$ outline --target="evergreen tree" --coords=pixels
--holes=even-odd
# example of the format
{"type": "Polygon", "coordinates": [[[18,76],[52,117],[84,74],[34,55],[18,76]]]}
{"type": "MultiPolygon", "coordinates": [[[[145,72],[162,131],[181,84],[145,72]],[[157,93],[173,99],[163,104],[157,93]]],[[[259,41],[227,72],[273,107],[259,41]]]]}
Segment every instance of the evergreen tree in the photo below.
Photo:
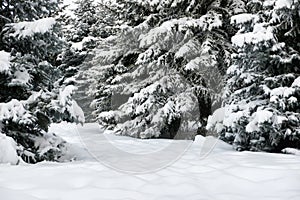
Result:
{"type": "Polygon", "coordinates": [[[91,105],[95,110],[94,115],[99,122],[108,128],[113,129],[116,133],[144,138],[157,137],[164,137],[173,138],[176,134],[183,138],[192,137],[197,133],[204,134],[207,118],[213,108],[220,103],[220,91],[222,87],[222,78],[230,62],[231,46],[229,40],[235,31],[229,22],[231,15],[240,12],[236,1],[135,1],[124,0],[117,1],[122,9],[120,13],[124,16],[125,21],[120,36],[108,38],[102,42],[100,48],[96,50],[97,57],[91,62],[92,68],[85,73],[91,78],[89,92],[95,99],[91,105]]]}
{"type": "MultiPolygon", "coordinates": [[[[63,33],[67,46],[63,51],[60,58],[62,63],[61,68],[65,73],[65,78],[67,78],[67,84],[72,84],[78,86],[78,91],[74,94],[74,98],[83,109],[85,112],[86,121],[91,121],[91,115],[90,117],[91,109],[89,108],[90,96],[85,95],[89,77],[85,76],[85,71],[91,67],[89,61],[95,56],[94,49],[102,39],[116,34],[119,30],[119,26],[122,22],[116,18],[116,14],[118,9],[118,5],[112,1],[102,1],[104,2],[90,0],[88,1],[78,0],[73,4],[64,6],[60,13],[60,21],[62,25],[63,33]]],[[[63,78],[61,82],[65,81],[63,78]]]]}
{"type": "Polygon", "coordinates": [[[83,120],[81,111],[76,102],[72,100],[71,96],[74,89],[74,86],[63,86],[59,83],[59,79],[63,77],[62,71],[57,67],[61,64],[57,58],[62,51],[64,44],[61,38],[59,27],[53,17],[57,10],[59,1],[6,1],[1,1],[1,20],[1,57],[5,57],[4,62],[1,58],[0,79],[0,84],[1,88],[0,97],[1,104],[0,111],[1,132],[13,138],[18,143],[18,153],[26,162],[37,162],[45,159],[50,160],[57,160],[60,156],[64,141],[56,136],[46,132],[50,123],[63,120],[79,122],[83,120]]]}
{"type": "Polygon", "coordinates": [[[227,71],[228,79],[226,85],[226,98],[224,107],[225,111],[224,120],[217,123],[212,118],[208,128],[216,128],[222,139],[234,144],[235,148],[239,150],[254,150],[273,151],[277,152],[286,147],[300,147],[300,106],[299,75],[300,69],[299,40],[300,28],[299,1],[289,1],[281,0],[279,1],[249,1],[247,5],[247,13],[240,14],[232,17],[231,20],[239,29],[238,33],[232,37],[232,41],[237,50],[233,57],[233,63],[227,71]]]}
{"type": "Polygon", "coordinates": [[[115,5],[108,1],[102,3],[97,1],[89,0],[76,0],[71,8],[67,8],[63,8],[61,14],[61,22],[63,26],[64,35],[66,39],[72,46],[74,50],[81,51],[87,53],[91,53],[86,51],[94,49],[97,45],[98,41],[103,38],[107,37],[116,33],[118,28],[115,25],[119,23],[115,16],[110,13],[115,13],[118,8],[114,8],[115,5]],[[65,9],[69,9],[69,12],[64,12],[65,9]]]}

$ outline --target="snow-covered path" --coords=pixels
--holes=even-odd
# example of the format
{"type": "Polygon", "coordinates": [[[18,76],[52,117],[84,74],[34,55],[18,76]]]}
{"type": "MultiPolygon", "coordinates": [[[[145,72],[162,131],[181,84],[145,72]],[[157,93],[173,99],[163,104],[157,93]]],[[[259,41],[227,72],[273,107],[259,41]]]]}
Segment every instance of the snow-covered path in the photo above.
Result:
{"type": "MultiPolygon", "coordinates": [[[[148,199],[191,199],[200,200],[204,199],[221,200],[264,199],[277,200],[298,200],[300,195],[300,157],[292,155],[271,154],[247,152],[234,152],[229,145],[218,142],[210,154],[203,154],[205,146],[210,146],[215,140],[208,137],[208,141],[201,137],[197,137],[196,139],[181,156],[170,165],[158,170],[147,173],[134,174],[117,171],[109,167],[109,165],[96,160],[80,147],[74,147],[69,150],[76,153],[79,161],[68,163],[57,163],[45,162],[34,165],[27,165],[23,164],[18,166],[0,165],[0,200],[76,200],[129,199],[143,200],[148,199]]],[[[114,136],[108,136],[108,139],[101,143],[110,143],[128,153],[142,155],[146,158],[152,152],[161,152],[174,141],[168,140],[139,140],[131,138],[114,136]],[[157,151],[158,144],[163,147],[157,151]]],[[[52,127],[52,131],[58,131],[62,137],[77,145],[82,145],[73,125],[62,124],[52,127]]],[[[94,138],[93,134],[100,132],[97,126],[89,126],[80,129],[85,138],[94,138]]],[[[128,159],[129,165],[137,161],[128,159]]],[[[186,141],[175,141],[180,144],[186,141]]],[[[110,154],[110,148],[106,152],[110,154]]],[[[122,159],[116,156],[116,160],[122,159]]],[[[120,170],[124,169],[120,165],[120,170]]],[[[156,160],[161,159],[157,156],[156,160]]]]}

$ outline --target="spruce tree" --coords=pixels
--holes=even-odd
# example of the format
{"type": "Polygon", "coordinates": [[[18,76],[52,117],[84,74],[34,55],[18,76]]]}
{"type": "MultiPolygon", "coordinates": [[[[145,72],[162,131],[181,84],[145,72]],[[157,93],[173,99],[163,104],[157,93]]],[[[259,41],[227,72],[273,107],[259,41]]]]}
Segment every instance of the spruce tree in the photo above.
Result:
{"type": "Polygon", "coordinates": [[[0,97],[1,103],[0,108],[1,114],[0,118],[1,126],[1,132],[13,138],[18,143],[18,153],[25,161],[34,163],[43,160],[57,160],[62,152],[64,141],[53,134],[47,133],[49,124],[63,120],[79,122],[83,120],[81,110],[72,98],[72,93],[75,87],[60,84],[59,81],[64,75],[59,67],[60,63],[58,58],[62,51],[64,43],[61,39],[61,35],[59,27],[54,17],[58,8],[59,1],[6,1],[1,1],[1,20],[1,57],[5,57],[4,62],[1,60],[0,80],[1,90],[0,97]]]}
{"type": "Polygon", "coordinates": [[[220,91],[222,87],[222,78],[230,62],[231,47],[229,39],[235,31],[229,22],[232,14],[239,12],[234,1],[131,1],[124,0],[116,2],[123,5],[121,13],[125,20],[120,36],[108,38],[102,42],[100,48],[96,50],[97,57],[90,63],[94,66],[85,73],[91,78],[90,83],[89,94],[95,98],[91,105],[95,109],[94,116],[101,124],[119,134],[139,137],[143,138],[160,137],[174,138],[176,134],[183,138],[193,137],[197,133],[206,134],[204,129],[209,114],[220,102],[220,91]]]}
{"type": "MultiPolygon", "coordinates": [[[[62,26],[63,34],[67,45],[60,56],[60,59],[62,63],[60,67],[65,73],[65,78],[67,78],[66,82],[77,86],[78,90],[73,96],[85,112],[85,117],[88,122],[92,121],[91,114],[91,109],[89,108],[90,98],[85,91],[89,84],[89,77],[85,76],[85,71],[91,67],[90,61],[95,55],[94,48],[99,45],[98,43],[105,38],[115,35],[120,30],[119,26],[122,22],[116,15],[119,5],[111,1],[96,1],[90,0],[86,1],[80,0],[76,0],[73,4],[64,6],[60,13],[60,22],[62,26]]],[[[61,78],[61,82],[64,82],[65,80],[61,78]]]]}
{"type": "Polygon", "coordinates": [[[284,147],[300,147],[300,135],[299,128],[300,122],[299,85],[300,60],[299,49],[299,24],[299,1],[249,1],[247,5],[247,12],[232,17],[231,21],[239,30],[237,34],[232,37],[232,41],[238,51],[233,56],[233,63],[226,72],[228,76],[225,93],[226,98],[224,108],[225,112],[224,119],[217,122],[212,119],[208,127],[217,129],[222,139],[234,144],[235,148],[239,150],[259,150],[277,152],[281,151],[284,147]]]}

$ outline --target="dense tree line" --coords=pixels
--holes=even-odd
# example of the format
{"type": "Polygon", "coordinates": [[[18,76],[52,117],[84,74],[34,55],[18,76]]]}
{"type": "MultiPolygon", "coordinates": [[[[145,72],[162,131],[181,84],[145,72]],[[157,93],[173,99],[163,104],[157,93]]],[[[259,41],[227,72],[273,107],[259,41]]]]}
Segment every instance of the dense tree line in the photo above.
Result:
{"type": "Polygon", "coordinates": [[[119,0],[116,7],[121,9],[116,17],[122,19],[122,26],[118,35],[101,41],[95,52],[96,56],[86,74],[91,77],[89,94],[95,98],[92,104],[95,118],[103,125],[119,134],[144,138],[159,137],[172,138],[176,136],[186,138],[194,134],[207,134],[206,127],[211,134],[216,134],[239,150],[252,150],[279,151],[286,147],[299,147],[299,5],[299,1],[261,1],[243,0],[203,1],[153,1],[119,0]],[[207,126],[208,116],[221,105],[223,119],[216,122],[213,114],[207,126]]]}
{"type": "Polygon", "coordinates": [[[110,129],[114,129],[116,133],[145,138],[157,137],[178,138],[192,138],[196,133],[206,135],[205,127],[208,117],[216,107],[220,106],[224,74],[230,63],[230,56],[233,51],[230,42],[231,36],[235,33],[235,29],[230,23],[230,17],[242,9],[236,1],[160,1],[156,2],[146,1],[116,1],[121,9],[119,16],[123,23],[119,35],[103,41],[95,52],[97,56],[92,62],[93,67],[86,72],[91,78],[91,82],[89,92],[95,99],[92,103],[95,118],[103,125],[110,129]]]}
{"type": "Polygon", "coordinates": [[[64,120],[79,123],[84,121],[83,113],[72,96],[78,86],[80,91],[76,94],[83,97],[80,105],[92,111],[88,115],[88,121],[96,121],[107,129],[111,129],[117,134],[145,138],[192,138],[197,134],[213,134],[230,143],[238,150],[273,151],[278,152],[287,147],[300,147],[300,93],[299,18],[299,1],[279,0],[164,0],[160,1],[118,0],[107,1],[77,0],[74,8],[66,12],[67,7],[63,7],[60,0],[44,1],[34,0],[26,1],[0,0],[0,6],[0,115],[1,133],[13,138],[17,145],[18,154],[26,161],[33,162],[44,160],[58,160],[63,153],[64,141],[53,134],[47,133],[50,123],[64,120]],[[88,98],[93,100],[87,103],[88,98]]]}

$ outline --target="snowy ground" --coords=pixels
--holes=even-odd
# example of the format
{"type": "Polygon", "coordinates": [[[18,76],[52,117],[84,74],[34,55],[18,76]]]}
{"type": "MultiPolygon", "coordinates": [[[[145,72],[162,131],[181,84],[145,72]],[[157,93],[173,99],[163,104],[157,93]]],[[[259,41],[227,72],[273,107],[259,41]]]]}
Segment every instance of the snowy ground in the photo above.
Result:
{"type": "Polygon", "coordinates": [[[194,142],[163,140],[141,140],[125,137],[113,136],[102,134],[97,125],[88,123],[85,127],[79,127],[69,124],[51,126],[51,130],[58,133],[73,145],[69,149],[68,160],[76,156],[78,161],[62,163],[45,162],[34,165],[23,164],[16,166],[0,165],[0,200],[70,200],[135,199],[139,200],[156,199],[167,199],[174,200],[178,199],[213,200],[256,200],[260,199],[281,200],[298,200],[300,195],[300,156],[290,155],[232,151],[230,146],[210,137],[206,139],[198,136],[194,142]],[[176,152],[176,148],[185,148],[182,152],[176,152]],[[167,159],[172,158],[167,162],[162,162],[160,158],[167,159]],[[96,144],[100,145],[99,149],[93,149],[96,144]],[[145,163],[151,161],[157,165],[145,163]],[[90,155],[86,148],[94,155],[90,155]],[[175,154],[170,154],[174,149],[175,154]],[[164,150],[170,153],[164,154],[164,150]],[[112,155],[114,159],[108,159],[112,155]],[[79,134],[84,137],[80,139],[79,134]],[[143,167],[145,171],[141,171],[143,167]]]}

